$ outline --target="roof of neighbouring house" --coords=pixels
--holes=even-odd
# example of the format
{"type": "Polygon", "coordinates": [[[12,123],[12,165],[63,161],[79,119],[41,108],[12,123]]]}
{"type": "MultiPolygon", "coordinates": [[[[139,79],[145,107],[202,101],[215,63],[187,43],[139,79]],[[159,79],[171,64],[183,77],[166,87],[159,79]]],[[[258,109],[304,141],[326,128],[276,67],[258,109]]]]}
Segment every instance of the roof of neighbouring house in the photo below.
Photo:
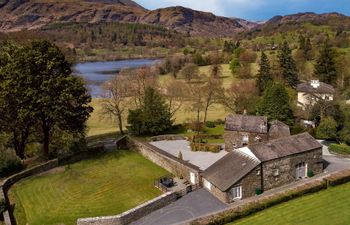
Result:
{"type": "Polygon", "coordinates": [[[297,135],[286,137],[268,141],[269,142],[255,144],[248,147],[256,157],[262,162],[269,161],[275,159],[282,158],[288,156],[305,152],[320,148],[322,148],[322,145],[308,133],[303,133],[297,135]]]}
{"type": "Polygon", "coordinates": [[[203,172],[202,175],[203,177],[222,191],[226,191],[240,180],[261,163],[253,157],[248,154],[241,152],[237,151],[233,151],[215,163],[203,172]]]}
{"type": "Polygon", "coordinates": [[[335,94],[335,89],[331,85],[321,82],[319,82],[319,86],[316,88],[315,88],[311,85],[311,81],[306,82],[302,83],[297,86],[297,91],[300,92],[311,93],[328,94],[335,94]]]}
{"type": "Polygon", "coordinates": [[[269,134],[269,138],[272,139],[276,139],[284,137],[287,137],[291,135],[290,132],[290,127],[284,123],[278,120],[273,120],[275,121],[270,122],[269,134]]]}
{"type": "Polygon", "coordinates": [[[268,126],[267,125],[267,117],[261,116],[243,115],[231,114],[226,117],[225,128],[225,130],[234,131],[244,132],[255,133],[267,133],[268,126]]]}

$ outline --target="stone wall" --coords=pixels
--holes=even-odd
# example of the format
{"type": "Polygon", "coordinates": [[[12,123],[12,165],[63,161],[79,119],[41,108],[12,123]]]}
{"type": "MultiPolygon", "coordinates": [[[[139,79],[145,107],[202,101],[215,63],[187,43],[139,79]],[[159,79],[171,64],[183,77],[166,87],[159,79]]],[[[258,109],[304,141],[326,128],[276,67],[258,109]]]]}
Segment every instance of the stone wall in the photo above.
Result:
{"type": "Polygon", "coordinates": [[[243,147],[243,137],[244,135],[248,135],[249,139],[249,145],[256,143],[257,143],[269,140],[268,139],[268,134],[249,133],[245,132],[231,131],[225,130],[224,134],[225,146],[225,150],[230,152],[231,151],[234,149],[234,145],[236,149],[237,148],[243,147]],[[260,139],[257,139],[257,137],[260,137],[260,139]]]}
{"type": "Polygon", "coordinates": [[[160,141],[165,141],[180,140],[186,140],[186,138],[180,135],[158,135],[160,136],[155,136],[151,138],[152,143],[153,142],[160,141]]]}
{"type": "Polygon", "coordinates": [[[115,216],[111,216],[91,218],[78,219],[77,225],[125,225],[135,221],[173,202],[177,200],[177,193],[173,192],[169,192],[156,198],[141,205],[137,207],[115,216]]]}
{"type": "Polygon", "coordinates": [[[262,162],[263,172],[263,182],[264,190],[268,190],[277,187],[293,182],[297,180],[296,175],[296,171],[295,166],[299,163],[303,162],[307,163],[308,167],[308,171],[312,171],[315,175],[323,172],[322,153],[322,149],[319,149],[296,155],[290,156],[280,159],[273,160],[268,162],[262,162]],[[275,175],[273,171],[278,170],[278,175],[275,175]]]}
{"type": "Polygon", "coordinates": [[[140,141],[133,138],[129,138],[130,142],[132,148],[136,150],[142,155],[154,163],[165,169],[174,175],[181,178],[181,177],[189,181],[190,181],[190,173],[194,173],[196,176],[196,183],[200,183],[200,174],[201,170],[196,166],[194,165],[179,159],[176,157],[156,147],[145,142],[140,141]]]}

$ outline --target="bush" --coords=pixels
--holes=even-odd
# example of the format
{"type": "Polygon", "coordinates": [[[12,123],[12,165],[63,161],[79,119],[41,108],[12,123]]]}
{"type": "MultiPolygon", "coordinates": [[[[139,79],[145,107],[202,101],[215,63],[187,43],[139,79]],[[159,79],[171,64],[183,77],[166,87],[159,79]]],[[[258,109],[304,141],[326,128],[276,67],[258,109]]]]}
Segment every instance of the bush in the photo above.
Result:
{"type": "Polygon", "coordinates": [[[216,153],[220,152],[221,148],[219,145],[212,144],[196,143],[191,143],[191,151],[197,152],[198,151],[205,152],[209,152],[216,153]]]}
{"type": "Polygon", "coordinates": [[[190,129],[194,131],[199,132],[203,131],[204,127],[204,124],[203,123],[198,121],[195,121],[190,124],[190,129]]]}
{"type": "Polygon", "coordinates": [[[20,171],[24,168],[22,163],[19,157],[18,158],[13,150],[6,149],[2,149],[1,151],[0,149],[0,176],[1,178],[4,177],[11,175],[20,171]]]}
{"type": "Polygon", "coordinates": [[[205,124],[206,127],[209,128],[215,128],[216,126],[215,122],[209,121],[208,120],[205,124]]]}
{"type": "Polygon", "coordinates": [[[329,146],[329,150],[336,153],[343,154],[350,154],[350,146],[349,146],[345,144],[332,144],[329,146]]]}

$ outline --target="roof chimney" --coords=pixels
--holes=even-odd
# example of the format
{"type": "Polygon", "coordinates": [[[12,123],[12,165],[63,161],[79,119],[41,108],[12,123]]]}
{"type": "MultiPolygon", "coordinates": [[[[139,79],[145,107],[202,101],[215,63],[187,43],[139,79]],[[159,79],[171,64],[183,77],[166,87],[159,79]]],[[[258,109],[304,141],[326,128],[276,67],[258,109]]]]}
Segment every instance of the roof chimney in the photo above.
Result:
{"type": "Polygon", "coordinates": [[[318,80],[311,80],[311,86],[316,89],[320,86],[320,81],[318,80]]]}

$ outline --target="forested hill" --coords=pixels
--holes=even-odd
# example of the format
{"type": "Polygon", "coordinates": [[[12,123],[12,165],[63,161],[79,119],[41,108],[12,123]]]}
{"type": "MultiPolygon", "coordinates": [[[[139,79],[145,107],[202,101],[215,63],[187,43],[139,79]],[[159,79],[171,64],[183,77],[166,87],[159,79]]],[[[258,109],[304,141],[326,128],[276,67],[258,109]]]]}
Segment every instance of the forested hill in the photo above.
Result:
{"type": "Polygon", "coordinates": [[[150,11],[130,0],[28,0],[0,0],[0,31],[5,32],[17,31],[25,29],[38,29],[53,23],[73,23],[71,22],[84,23],[119,22],[159,25],[179,31],[187,35],[216,37],[219,36],[232,36],[239,32],[246,31],[257,24],[243,20],[216,16],[214,14],[194,10],[182,7],[172,7],[150,11]]]}

